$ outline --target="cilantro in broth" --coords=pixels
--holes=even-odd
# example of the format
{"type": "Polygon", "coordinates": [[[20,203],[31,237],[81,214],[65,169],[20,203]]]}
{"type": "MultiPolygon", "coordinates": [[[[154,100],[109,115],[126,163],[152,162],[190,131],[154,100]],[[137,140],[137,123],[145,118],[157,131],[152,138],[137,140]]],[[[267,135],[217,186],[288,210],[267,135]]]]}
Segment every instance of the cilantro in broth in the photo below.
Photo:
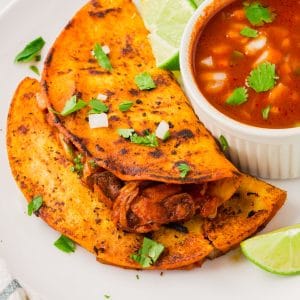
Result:
{"type": "Polygon", "coordinates": [[[43,38],[42,37],[38,37],[38,38],[32,41],[28,44],[25,47],[16,57],[15,60],[15,62],[29,62],[35,60],[35,58],[39,56],[40,51],[41,51],[45,44],[45,42],[43,38]]]}
{"type": "Polygon", "coordinates": [[[97,60],[100,66],[106,70],[111,71],[113,69],[110,61],[107,55],[104,51],[100,44],[97,43],[94,48],[93,52],[94,56],[97,60]]]}
{"type": "Polygon", "coordinates": [[[144,72],[144,73],[139,74],[135,76],[135,82],[136,84],[140,90],[150,90],[156,88],[156,85],[151,76],[148,72],[144,72]]]}
{"type": "Polygon", "coordinates": [[[258,31],[249,27],[244,27],[246,28],[243,28],[240,32],[241,35],[249,38],[256,38],[258,35],[258,31]]]}
{"type": "Polygon", "coordinates": [[[272,23],[275,17],[275,14],[271,12],[270,8],[264,6],[258,2],[254,2],[252,3],[245,3],[244,6],[245,13],[248,20],[252,25],[257,26],[261,26],[265,24],[266,23],[272,23]]]}
{"type": "Polygon", "coordinates": [[[31,216],[32,216],[32,214],[38,211],[41,207],[43,203],[43,199],[42,196],[37,196],[32,199],[32,200],[28,205],[28,215],[31,216]]]}
{"type": "Polygon", "coordinates": [[[262,116],[264,120],[268,120],[269,119],[269,115],[272,107],[273,106],[269,105],[268,106],[262,109],[262,116]]]}
{"type": "Polygon", "coordinates": [[[248,93],[246,88],[244,87],[238,87],[240,88],[236,88],[233,92],[228,98],[226,101],[226,104],[234,106],[243,104],[243,103],[247,102],[248,98],[248,93]]]}
{"type": "Polygon", "coordinates": [[[275,64],[271,64],[270,62],[267,62],[260,64],[257,68],[252,71],[251,72],[247,79],[247,82],[249,86],[257,92],[265,92],[270,90],[275,87],[277,77],[276,72],[276,68],[275,64]]]}
{"type": "Polygon", "coordinates": [[[76,246],[76,245],[72,240],[67,237],[63,235],[61,235],[59,239],[54,243],[55,247],[56,247],[60,250],[66,253],[70,253],[75,252],[76,246]]]}
{"type": "Polygon", "coordinates": [[[150,239],[145,237],[143,241],[142,247],[141,247],[137,253],[131,255],[131,258],[138,263],[144,268],[150,267],[152,265],[157,261],[163,252],[165,248],[162,244],[156,242],[150,239]]]}

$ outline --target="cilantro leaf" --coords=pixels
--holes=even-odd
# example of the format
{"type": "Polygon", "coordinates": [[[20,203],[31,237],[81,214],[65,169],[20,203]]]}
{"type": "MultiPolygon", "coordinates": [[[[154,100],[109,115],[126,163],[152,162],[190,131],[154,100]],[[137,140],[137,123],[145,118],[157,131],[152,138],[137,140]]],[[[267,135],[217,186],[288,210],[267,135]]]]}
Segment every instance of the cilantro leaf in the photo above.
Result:
{"type": "Polygon", "coordinates": [[[72,240],[67,237],[63,235],[60,236],[60,237],[54,244],[58,249],[64,252],[68,253],[75,252],[76,246],[76,245],[72,240]]]}
{"type": "Polygon", "coordinates": [[[32,199],[32,200],[28,205],[28,215],[31,216],[32,216],[32,214],[38,211],[41,207],[43,203],[43,198],[41,196],[37,196],[32,199]]]}
{"type": "Polygon", "coordinates": [[[146,146],[149,147],[157,147],[158,145],[158,141],[156,136],[153,132],[153,134],[148,134],[144,136],[139,136],[139,135],[135,133],[130,137],[130,141],[133,143],[146,146]]]}
{"type": "Polygon", "coordinates": [[[266,120],[270,117],[269,116],[271,109],[271,105],[266,106],[268,107],[263,108],[261,112],[262,114],[263,119],[266,120]]]}
{"type": "Polygon", "coordinates": [[[238,105],[240,105],[244,103],[248,100],[248,93],[246,88],[244,87],[238,87],[240,88],[236,88],[233,92],[228,98],[226,101],[226,103],[233,106],[238,105]]]}
{"type": "Polygon", "coordinates": [[[144,72],[144,73],[139,74],[135,76],[135,82],[139,89],[142,90],[148,90],[156,88],[156,85],[151,76],[148,72],[144,72]]]}
{"type": "Polygon", "coordinates": [[[117,131],[120,136],[126,139],[130,138],[134,132],[136,130],[132,129],[118,129],[117,131]]]}
{"type": "Polygon", "coordinates": [[[108,57],[103,50],[103,48],[97,43],[94,48],[94,56],[97,60],[100,66],[107,70],[112,71],[112,66],[110,61],[108,57]]]}
{"type": "Polygon", "coordinates": [[[258,36],[258,31],[249,27],[244,27],[246,28],[243,28],[240,32],[241,35],[249,38],[254,38],[258,36]]]}
{"type": "Polygon", "coordinates": [[[92,108],[89,112],[89,114],[99,114],[108,112],[109,110],[108,106],[104,104],[104,103],[97,99],[92,99],[89,103],[88,105],[92,108]]]}
{"type": "Polygon", "coordinates": [[[178,168],[180,172],[180,176],[181,178],[185,178],[188,174],[190,171],[190,169],[189,165],[188,165],[185,163],[180,163],[178,166],[178,168]]]}
{"type": "Polygon", "coordinates": [[[144,237],[143,243],[142,246],[137,253],[131,255],[131,258],[138,263],[144,268],[145,268],[149,267],[155,263],[163,252],[165,247],[161,244],[154,241],[148,238],[144,237]]]}
{"type": "Polygon", "coordinates": [[[257,92],[265,92],[270,90],[275,87],[277,77],[276,74],[275,67],[276,69],[275,64],[271,64],[270,62],[266,62],[261,64],[255,69],[254,70],[253,69],[247,79],[247,82],[249,86],[257,92]]]}
{"type": "Polygon", "coordinates": [[[262,6],[259,2],[254,2],[250,4],[248,3],[244,4],[244,8],[246,16],[250,23],[255,26],[260,26],[264,25],[264,23],[272,23],[275,17],[275,14],[271,12],[269,8],[267,7],[262,6]]]}
{"type": "Polygon", "coordinates": [[[28,62],[34,60],[37,55],[38,57],[38,55],[42,49],[44,47],[45,43],[44,39],[41,37],[38,38],[32,41],[28,44],[25,47],[16,57],[15,60],[15,62],[28,62]]]}
{"type": "Polygon", "coordinates": [[[225,152],[229,149],[229,145],[227,140],[222,134],[219,138],[219,140],[221,147],[223,151],[224,152],[225,152]]]}
{"type": "Polygon", "coordinates": [[[28,68],[31,68],[29,69],[35,73],[35,74],[39,76],[40,74],[39,69],[36,67],[38,66],[32,65],[28,68]]]}
{"type": "Polygon", "coordinates": [[[83,163],[83,156],[80,154],[78,154],[73,160],[74,165],[71,167],[71,171],[75,173],[77,173],[77,175],[81,176],[83,173],[84,166],[83,163]]]}
{"type": "Polygon", "coordinates": [[[60,114],[60,115],[65,116],[69,115],[77,111],[78,111],[87,106],[87,103],[80,99],[77,102],[77,97],[78,96],[74,95],[67,101],[64,108],[60,114]]]}
{"type": "Polygon", "coordinates": [[[121,112],[125,112],[129,110],[133,105],[133,102],[129,101],[125,102],[123,102],[119,105],[119,109],[121,112]]]}

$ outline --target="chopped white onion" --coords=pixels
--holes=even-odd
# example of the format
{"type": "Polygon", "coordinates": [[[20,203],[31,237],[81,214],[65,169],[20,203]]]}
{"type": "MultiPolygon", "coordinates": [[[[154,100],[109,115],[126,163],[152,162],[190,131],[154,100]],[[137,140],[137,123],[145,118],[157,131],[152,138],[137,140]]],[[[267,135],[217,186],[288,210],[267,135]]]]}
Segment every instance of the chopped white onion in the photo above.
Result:
{"type": "Polygon", "coordinates": [[[105,45],[101,47],[103,48],[102,49],[105,54],[109,54],[110,53],[110,49],[109,46],[105,45]]]}
{"type": "Polygon", "coordinates": [[[91,54],[94,58],[95,54],[94,50],[91,50],[91,54]]]}
{"type": "Polygon", "coordinates": [[[201,64],[202,64],[208,67],[212,67],[213,65],[213,60],[212,56],[210,56],[206,58],[202,60],[201,59],[201,64]]]}
{"type": "Polygon", "coordinates": [[[265,36],[261,36],[261,37],[255,39],[248,43],[245,47],[245,54],[248,55],[253,55],[257,52],[265,47],[267,42],[267,38],[265,36]]]}
{"type": "Polygon", "coordinates": [[[91,129],[99,128],[103,128],[108,127],[108,115],[104,113],[100,113],[102,114],[90,114],[89,117],[89,124],[91,129]]]}
{"type": "Polygon", "coordinates": [[[261,63],[267,60],[269,56],[269,51],[267,50],[265,50],[258,58],[254,63],[253,65],[254,69],[256,67],[261,63]]]}
{"type": "Polygon", "coordinates": [[[98,94],[97,99],[104,101],[106,101],[108,98],[108,96],[104,94],[100,94],[102,93],[98,94]]]}
{"type": "Polygon", "coordinates": [[[45,100],[40,93],[36,93],[36,98],[37,104],[39,108],[39,109],[44,110],[47,108],[47,105],[45,100]]]}
{"type": "Polygon", "coordinates": [[[156,135],[159,139],[163,140],[166,138],[166,134],[167,135],[170,128],[168,123],[165,121],[161,121],[156,130],[156,135]]]}

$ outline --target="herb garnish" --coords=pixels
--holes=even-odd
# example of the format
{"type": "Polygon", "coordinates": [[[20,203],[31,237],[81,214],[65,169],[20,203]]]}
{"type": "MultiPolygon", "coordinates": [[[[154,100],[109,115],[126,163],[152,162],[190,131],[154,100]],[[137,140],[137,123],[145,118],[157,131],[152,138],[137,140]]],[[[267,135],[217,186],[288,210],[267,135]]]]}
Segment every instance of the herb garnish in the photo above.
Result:
{"type": "Polygon", "coordinates": [[[25,47],[16,57],[15,60],[15,62],[28,62],[34,60],[39,54],[43,47],[44,47],[45,43],[44,39],[41,37],[38,38],[32,41],[28,44],[25,47]]]}
{"type": "Polygon", "coordinates": [[[219,138],[219,140],[221,147],[223,151],[224,152],[225,152],[229,149],[229,145],[227,140],[222,134],[219,138]]]}
{"type": "Polygon", "coordinates": [[[156,85],[151,76],[148,72],[144,72],[144,73],[139,74],[135,76],[135,82],[139,89],[142,90],[148,90],[156,88],[156,85]]]}
{"type": "Polygon", "coordinates": [[[244,3],[244,8],[246,16],[250,23],[255,26],[260,26],[264,25],[264,23],[272,23],[275,17],[275,14],[271,12],[269,8],[267,7],[262,6],[259,2],[254,2],[250,4],[248,3],[244,3]]]}
{"type": "Polygon", "coordinates": [[[258,31],[249,27],[244,27],[246,28],[243,28],[240,32],[241,35],[249,38],[254,38],[258,36],[258,31]]]}
{"type": "Polygon", "coordinates": [[[277,77],[276,74],[275,67],[276,69],[275,64],[271,64],[270,62],[267,62],[260,64],[257,68],[252,71],[247,79],[247,84],[257,92],[265,92],[271,90],[275,85],[277,77]]]}
{"type": "Polygon", "coordinates": [[[32,65],[28,68],[31,68],[29,69],[35,73],[35,74],[39,76],[40,74],[39,69],[36,67],[38,66],[32,65]]]}
{"type": "Polygon", "coordinates": [[[64,252],[68,253],[75,252],[76,246],[76,245],[72,240],[67,237],[63,235],[60,236],[60,237],[54,244],[57,248],[64,252]]]}
{"type": "Polygon", "coordinates": [[[98,42],[95,46],[93,51],[94,55],[94,56],[97,60],[100,66],[107,70],[111,71],[112,70],[112,66],[110,61],[108,57],[103,50],[103,49],[98,42]]]}
{"type": "Polygon", "coordinates": [[[111,298],[110,295],[105,294],[104,297],[106,299],[110,299],[111,298]]]}
{"type": "Polygon", "coordinates": [[[123,102],[119,105],[119,109],[121,112],[125,112],[127,111],[133,106],[133,102],[129,101],[125,101],[127,102],[123,102]]]}
{"type": "Polygon", "coordinates": [[[148,238],[144,237],[143,243],[142,246],[137,253],[131,255],[131,258],[138,263],[144,268],[150,267],[152,265],[156,262],[164,250],[164,246],[163,245],[152,240],[148,238]]]}
{"type": "Polygon", "coordinates": [[[71,168],[71,171],[78,174],[80,176],[82,175],[84,167],[83,162],[83,156],[80,154],[78,154],[74,159],[74,161],[73,159],[74,164],[71,168]]]}
{"type": "Polygon", "coordinates": [[[97,99],[92,99],[89,103],[88,105],[91,107],[91,111],[90,109],[89,114],[99,114],[108,112],[109,109],[107,105],[104,104],[104,103],[97,99]]]}
{"type": "Polygon", "coordinates": [[[31,216],[32,216],[32,214],[38,211],[41,207],[43,203],[43,198],[41,196],[37,196],[32,199],[32,200],[28,205],[28,215],[31,216]]]}
{"type": "Polygon", "coordinates": [[[236,88],[233,92],[228,98],[226,101],[226,103],[233,106],[238,105],[240,105],[244,103],[248,100],[248,93],[246,88],[244,87],[238,87],[240,88],[236,88]]]}
{"type": "Polygon", "coordinates": [[[77,111],[78,111],[87,106],[87,103],[80,99],[78,100],[76,95],[74,95],[66,102],[65,106],[62,111],[62,112],[59,113],[54,111],[53,112],[61,115],[62,116],[67,116],[77,111]]]}
{"type": "Polygon", "coordinates": [[[263,108],[261,112],[262,112],[262,116],[264,120],[266,120],[270,117],[269,116],[271,109],[271,105],[266,106],[268,107],[263,108]]]}
{"type": "Polygon", "coordinates": [[[188,174],[190,172],[190,168],[189,165],[188,165],[185,163],[180,163],[178,166],[178,168],[180,172],[180,178],[185,178],[188,174]]]}
{"type": "Polygon", "coordinates": [[[149,147],[156,147],[159,145],[155,134],[154,133],[152,134],[147,131],[145,134],[146,135],[141,136],[136,133],[134,129],[118,129],[118,131],[117,131],[120,136],[126,139],[130,139],[131,142],[136,144],[143,145],[149,147]]]}

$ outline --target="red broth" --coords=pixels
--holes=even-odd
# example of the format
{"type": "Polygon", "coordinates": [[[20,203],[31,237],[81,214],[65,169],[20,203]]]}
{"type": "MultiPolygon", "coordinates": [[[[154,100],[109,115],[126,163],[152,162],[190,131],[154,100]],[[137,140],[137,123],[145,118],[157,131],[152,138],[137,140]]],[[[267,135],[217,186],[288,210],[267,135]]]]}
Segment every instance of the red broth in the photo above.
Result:
{"type": "Polygon", "coordinates": [[[208,23],[196,44],[194,60],[194,75],[199,88],[208,101],[219,111],[235,120],[254,126],[266,128],[287,128],[300,126],[300,0],[266,0],[258,2],[276,14],[272,23],[265,23],[261,26],[253,26],[245,15],[244,0],[235,2],[216,14],[208,23]],[[277,80],[273,88],[265,92],[257,92],[248,85],[247,78],[251,71],[264,62],[275,63],[277,80]],[[226,102],[235,89],[244,86],[248,92],[248,97],[246,102],[239,105],[230,105],[226,102]],[[240,32],[244,27],[249,27],[258,31],[258,36],[254,38],[243,37],[240,32]]]}

